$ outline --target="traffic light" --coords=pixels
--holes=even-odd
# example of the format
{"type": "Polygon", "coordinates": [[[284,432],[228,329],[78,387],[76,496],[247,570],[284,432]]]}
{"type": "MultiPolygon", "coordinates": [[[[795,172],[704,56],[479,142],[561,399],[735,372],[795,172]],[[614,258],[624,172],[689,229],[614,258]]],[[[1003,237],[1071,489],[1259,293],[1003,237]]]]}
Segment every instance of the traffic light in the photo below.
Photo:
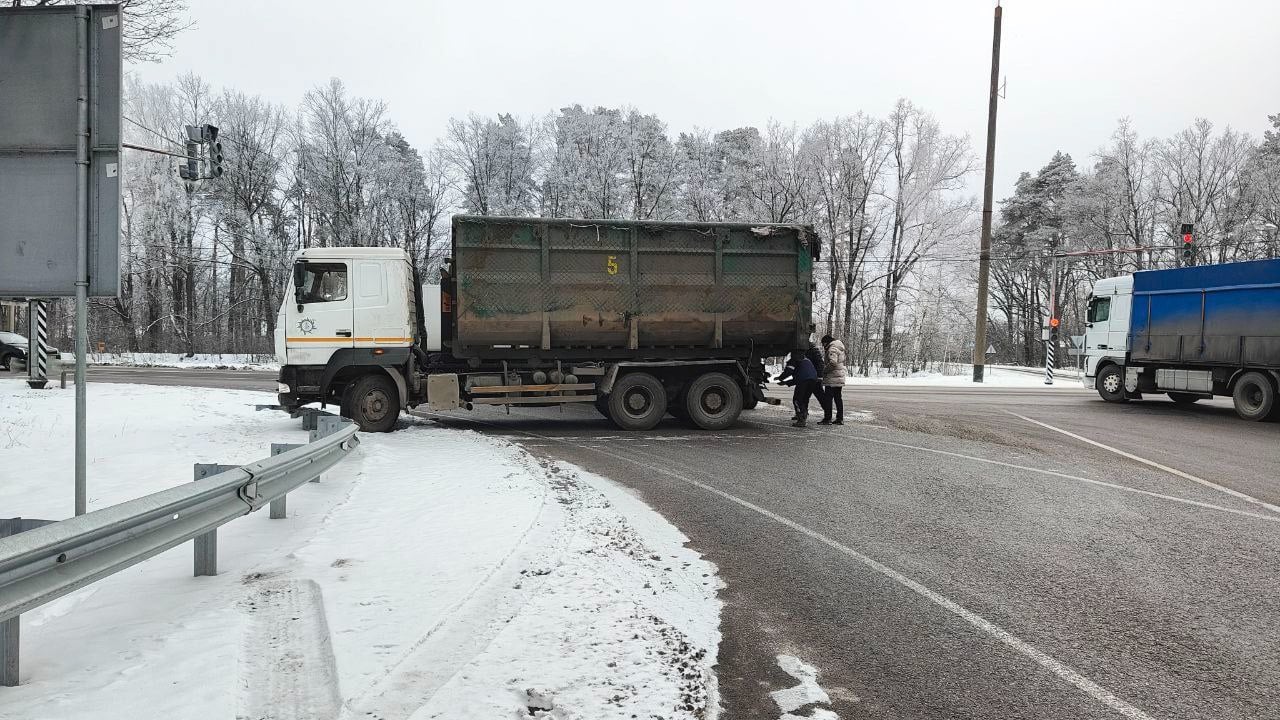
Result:
{"type": "Polygon", "coordinates": [[[1182,259],[1184,265],[1194,265],[1196,251],[1194,237],[1194,228],[1192,223],[1181,223],[1182,250],[1182,259]]]}
{"type": "Polygon", "coordinates": [[[202,140],[202,131],[198,126],[186,125],[185,130],[187,137],[187,142],[185,143],[186,155],[185,163],[179,166],[179,176],[186,181],[193,182],[200,179],[199,164],[199,144],[202,140]]]}
{"type": "Polygon", "coordinates": [[[220,177],[224,174],[222,145],[218,140],[219,130],[217,126],[205,124],[202,129],[202,138],[207,147],[210,166],[210,177],[215,179],[220,177]]]}

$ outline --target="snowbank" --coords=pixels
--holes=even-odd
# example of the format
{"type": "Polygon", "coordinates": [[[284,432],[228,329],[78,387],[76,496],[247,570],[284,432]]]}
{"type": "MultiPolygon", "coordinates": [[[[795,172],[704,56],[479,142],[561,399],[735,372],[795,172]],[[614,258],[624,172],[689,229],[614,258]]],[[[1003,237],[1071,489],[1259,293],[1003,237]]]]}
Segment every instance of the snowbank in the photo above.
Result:
{"type": "Polygon", "coordinates": [[[903,375],[876,369],[871,377],[851,376],[846,379],[846,385],[892,385],[958,387],[978,387],[987,386],[1040,388],[1051,387],[1055,389],[1062,388],[1077,390],[1081,389],[1079,371],[1075,368],[1055,370],[1055,383],[1051,386],[1045,386],[1043,368],[985,365],[983,383],[979,385],[972,382],[972,365],[955,365],[951,367],[954,374],[946,374],[939,372],[921,372],[903,375]]]}
{"type": "MultiPolygon", "coordinates": [[[[575,468],[539,460],[514,446],[474,433],[408,421],[395,434],[362,436],[362,445],[334,471],[290,494],[286,520],[270,520],[264,511],[239,519],[219,532],[219,576],[192,578],[190,545],[182,546],[23,616],[22,686],[3,690],[0,718],[275,717],[553,718],[715,717],[714,663],[719,640],[716,568],[687,548],[679,532],[626,490],[575,468]]],[[[251,408],[269,396],[251,392],[108,384],[89,387],[89,493],[91,510],[190,480],[192,461],[238,463],[266,456],[268,442],[305,442],[298,420],[251,408]]],[[[0,382],[0,450],[6,471],[0,492],[2,515],[55,519],[72,512],[71,390],[32,391],[23,382],[0,382]]]]}
{"type": "MultiPolygon", "coordinates": [[[[278,371],[279,365],[272,355],[242,354],[196,354],[190,357],[177,353],[88,353],[87,363],[101,365],[121,365],[143,367],[165,367],[195,369],[224,369],[278,371]]],[[[74,362],[70,353],[64,353],[66,362],[74,362]]]]}

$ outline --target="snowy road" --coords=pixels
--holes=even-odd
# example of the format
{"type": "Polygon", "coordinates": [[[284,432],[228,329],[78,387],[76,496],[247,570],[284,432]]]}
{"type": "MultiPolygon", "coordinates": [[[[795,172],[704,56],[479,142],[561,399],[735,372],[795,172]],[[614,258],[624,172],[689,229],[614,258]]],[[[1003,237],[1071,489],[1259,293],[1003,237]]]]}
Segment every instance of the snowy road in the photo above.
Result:
{"type": "Polygon", "coordinates": [[[796,686],[797,677],[779,666],[779,654],[813,666],[830,703],[796,708],[795,717],[819,717],[829,708],[843,718],[1270,718],[1280,704],[1280,518],[1261,503],[1280,504],[1280,425],[1239,422],[1223,399],[1184,408],[1160,399],[1114,407],[1067,383],[1055,388],[849,387],[844,393],[856,421],[841,428],[792,429],[778,408],[761,408],[728,433],[695,433],[669,420],[652,434],[617,433],[589,409],[485,411],[438,418],[444,425],[508,438],[547,458],[563,459],[632,487],[692,539],[691,546],[717,565],[725,586],[719,680],[728,718],[777,718],[781,709],[771,693],[796,686]]]}
{"type": "Polygon", "coordinates": [[[846,389],[861,421],[838,428],[792,429],[778,408],[759,409],[730,433],[693,433],[672,422],[649,436],[610,432],[589,410],[456,414],[443,424],[498,434],[550,457],[562,458],[636,488],[718,566],[726,586],[719,676],[728,718],[778,717],[772,693],[795,684],[777,665],[776,655],[795,656],[816,667],[831,703],[799,711],[832,709],[842,718],[1274,718],[1280,694],[1280,516],[1260,503],[1280,503],[1280,426],[1243,423],[1221,401],[1187,409],[1162,400],[1109,407],[1082,390],[903,388],[846,389]],[[1192,480],[1074,439],[1024,416],[1181,471],[1192,480]]]}

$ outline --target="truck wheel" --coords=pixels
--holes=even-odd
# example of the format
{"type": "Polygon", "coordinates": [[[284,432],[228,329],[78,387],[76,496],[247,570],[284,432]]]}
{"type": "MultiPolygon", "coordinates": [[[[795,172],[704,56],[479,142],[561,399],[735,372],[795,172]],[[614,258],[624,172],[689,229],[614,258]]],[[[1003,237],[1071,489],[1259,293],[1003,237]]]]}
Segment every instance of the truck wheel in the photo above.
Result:
{"type": "Polygon", "coordinates": [[[1170,392],[1166,395],[1175,403],[1181,405],[1188,405],[1196,403],[1201,397],[1192,393],[1170,392]]]}
{"type": "Polygon", "coordinates": [[[1241,418],[1251,421],[1259,421],[1267,419],[1275,407],[1276,395],[1276,389],[1268,377],[1260,372],[1248,372],[1237,381],[1233,394],[1234,405],[1237,413],[1241,418]]]}
{"type": "Polygon", "coordinates": [[[647,373],[636,372],[624,375],[616,381],[608,397],[609,418],[623,430],[648,430],[657,425],[667,412],[667,395],[662,383],[655,377],[647,373]]]}
{"type": "Polygon", "coordinates": [[[1124,385],[1124,373],[1121,367],[1113,364],[1105,367],[1097,376],[1096,383],[1099,395],[1107,402],[1122,403],[1128,400],[1124,385]]]}
{"type": "Polygon", "coordinates": [[[685,408],[690,420],[698,427],[707,430],[722,430],[731,426],[737,419],[743,408],[743,398],[741,389],[737,382],[725,374],[713,372],[698,377],[687,387],[685,408]]]}
{"type": "Polygon", "coordinates": [[[400,402],[398,392],[391,379],[381,374],[371,374],[360,378],[347,390],[341,406],[343,416],[348,417],[357,423],[363,432],[386,432],[392,429],[400,414],[400,402]]]}

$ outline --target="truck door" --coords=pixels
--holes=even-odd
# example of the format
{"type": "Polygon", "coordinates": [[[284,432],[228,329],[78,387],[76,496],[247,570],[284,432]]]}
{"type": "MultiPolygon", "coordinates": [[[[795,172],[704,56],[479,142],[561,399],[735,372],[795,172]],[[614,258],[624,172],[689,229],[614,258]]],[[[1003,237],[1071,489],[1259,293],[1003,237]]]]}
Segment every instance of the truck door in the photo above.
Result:
{"type": "Polygon", "coordinates": [[[289,325],[285,328],[288,363],[295,365],[324,365],[336,350],[354,347],[354,330],[353,295],[351,291],[351,262],[347,260],[304,260],[305,268],[301,274],[300,292],[289,316],[289,325]]]}
{"type": "Polygon", "coordinates": [[[388,270],[390,266],[385,261],[357,259],[354,264],[355,278],[355,293],[356,347],[368,347],[392,345],[403,346],[411,342],[412,329],[408,324],[408,307],[403,290],[393,295],[389,290],[388,270]]]}
{"type": "Polygon", "coordinates": [[[1112,296],[1093,296],[1089,298],[1086,321],[1087,320],[1084,342],[1086,357],[1085,375],[1095,376],[1098,362],[1101,358],[1111,354],[1110,343],[1110,314],[1112,300],[1112,296]]]}

